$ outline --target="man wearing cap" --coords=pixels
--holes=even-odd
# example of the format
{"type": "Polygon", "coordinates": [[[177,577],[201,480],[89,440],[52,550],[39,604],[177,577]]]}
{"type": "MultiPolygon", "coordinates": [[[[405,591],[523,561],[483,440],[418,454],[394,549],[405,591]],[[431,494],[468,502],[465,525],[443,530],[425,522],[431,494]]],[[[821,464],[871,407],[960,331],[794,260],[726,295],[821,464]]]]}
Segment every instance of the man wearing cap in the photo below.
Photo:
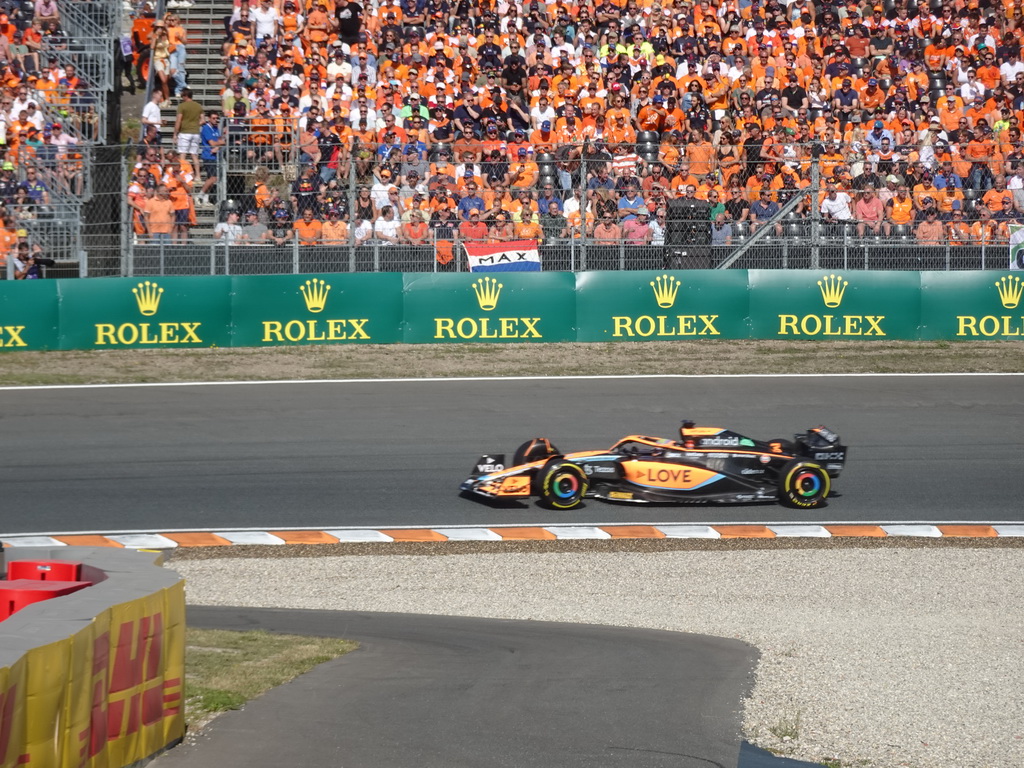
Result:
{"type": "Polygon", "coordinates": [[[251,209],[246,212],[245,219],[245,223],[242,227],[237,241],[252,244],[266,243],[269,233],[269,228],[259,220],[257,211],[251,209]]]}
{"type": "Polygon", "coordinates": [[[879,198],[884,205],[888,205],[889,201],[896,197],[898,185],[902,183],[902,179],[898,176],[894,174],[890,174],[885,177],[885,184],[877,192],[879,198]]]}
{"type": "Polygon", "coordinates": [[[422,103],[422,99],[419,93],[414,91],[410,93],[406,102],[399,112],[398,117],[401,121],[403,127],[406,127],[406,121],[415,114],[425,120],[429,120],[430,116],[429,109],[422,103]]]}
{"type": "Polygon", "coordinates": [[[27,241],[22,240],[17,245],[13,259],[14,279],[38,279],[42,277],[41,266],[55,266],[55,260],[44,257],[42,247],[37,244],[30,248],[27,241]]]}
{"type": "Polygon", "coordinates": [[[652,234],[650,223],[650,211],[645,207],[638,209],[634,218],[627,220],[622,223],[622,236],[626,245],[639,246],[651,244],[652,234]]]}
{"type": "Polygon", "coordinates": [[[651,100],[651,104],[641,107],[637,115],[637,124],[640,131],[652,131],[661,133],[664,128],[666,118],[668,113],[665,107],[665,99],[662,94],[656,93],[651,100]]]}
{"type": "Polygon", "coordinates": [[[466,183],[465,194],[459,201],[457,205],[457,209],[463,222],[470,220],[470,210],[481,211],[485,209],[485,201],[479,196],[476,181],[470,180],[466,183]]]}
{"type": "Polygon", "coordinates": [[[923,210],[929,207],[929,200],[931,207],[935,205],[939,197],[940,190],[935,186],[932,173],[926,170],[921,175],[920,181],[913,186],[911,191],[917,210],[923,210]]]}
{"type": "Polygon", "coordinates": [[[809,107],[809,96],[807,90],[799,84],[799,80],[798,75],[794,72],[790,72],[787,76],[787,83],[780,93],[783,109],[792,116],[797,115],[800,110],[807,110],[809,107]]]}
{"type": "Polygon", "coordinates": [[[872,130],[865,135],[865,141],[870,145],[872,149],[877,150],[881,148],[883,140],[887,139],[891,145],[895,140],[892,132],[885,128],[883,121],[879,120],[875,120],[872,125],[872,130]]]}
{"type": "Polygon", "coordinates": [[[846,125],[855,113],[861,109],[860,99],[856,91],[852,90],[852,80],[848,77],[844,77],[840,89],[835,92],[832,102],[832,108],[839,120],[841,130],[845,130],[846,125]]]}
{"type": "Polygon", "coordinates": [[[515,160],[509,163],[506,173],[502,181],[510,188],[532,188],[537,183],[539,176],[539,170],[538,166],[531,157],[526,147],[518,147],[515,160]]]}
{"type": "Polygon", "coordinates": [[[938,212],[933,205],[923,211],[923,218],[917,226],[915,230],[915,237],[918,244],[923,245],[939,245],[944,243],[945,239],[945,229],[942,223],[939,219],[938,212]]]}
{"type": "Polygon", "coordinates": [[[485,223],[481,222],[481,208],[473,207],[466,210],[466,220],[461,223],[458,228],[459,237],[462,241],[477,242],[485,242],[488,238],[488,229],[485,223]]]}
{"type": "Polygon", "coordinates": [[[15,197],[18,187],[18,181],[14,175],[15,165],[10,161],[5,161],[0,168],[0,203],[5,204],[9,204],[15,197]]]}

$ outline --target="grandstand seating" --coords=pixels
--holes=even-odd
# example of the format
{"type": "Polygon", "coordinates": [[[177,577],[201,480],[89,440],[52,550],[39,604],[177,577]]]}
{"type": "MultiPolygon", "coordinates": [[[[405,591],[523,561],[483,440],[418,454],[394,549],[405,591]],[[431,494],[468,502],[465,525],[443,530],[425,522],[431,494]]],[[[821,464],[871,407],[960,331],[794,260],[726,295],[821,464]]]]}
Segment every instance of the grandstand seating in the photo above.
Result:
{"type": "Polygon", "coordinates": [[[60,0],[54,3],[6,3],[0,18],[0,45],[6,47],[6,54],[1,54],[4,98],[0,116],[3,127],[3,168],[10,169],[0,186],[4,211],[2,227],[6,241],[18,233],[34,243],[44,245],[48,256],[75,262],[82,252],[82,209],[92,198],[94,181],[93,148],[107,141],[107,93],[113,88],[115,68],[114,45],[120,33],[121,15],[120,5],[86,0],[60,0]],[[27,107],[26,120],[20,111],[27,107]]]}
{"type": "MultiPolygon", "coordinates": [[[[1020,126],[1024,105],[1023,21],[1018,9],[935,0],[929,5],[900,0],[883,5],[669,0],[591,0],[554,2],[414,0],[268,0],[195,4],[185,0],[170,7],[188,33],[188,82],[201,106],[220,111],[226,144],[217,163],[203,161],[181,188],[191,223],[176,230],[172,246],[211,241],[227,208],[258,213],[249,245],[335,248],[422,244],[420,217],[446,266],[451,242],[535,237],[550,249],[601,245],[595,230],[605,213],[628,229],[627,239],[657,248],[685,246],[717,253],[769,244],[803,249],[812,234],[850,262],[892,244],[1004,249],[1024,207],[1024,154],[1020,126]],[[290,229],[308,207],[322,224],[339,223],[329,242],[290,229]],[[651,224],[637,224],[629,187],[635,183],[651,224]],[[721,211],[732,232],[717,247],[713,219],[721,211]],[[470,207],[479,207],[484,228],[467,226],[470,207]],[[395,229],[381,210],[390,204],[400,225],[395,229]],[[439,218],[441,208],[454,209],[454,225],[439,218]],[[546,206],[550,196],[559,198],[554,217],[546,206]]],[[[169,130],[154,162],[142,165],[129,195],[135,211],[179,159],[167,157],[169,130]]],[[[152,241],[142,214],[133,221],[139,245],[152,241]]],[[[177,100],[165,105],[165,124],[172,124],[177,100]]],[[[351,252],[338,263],[361,261],[351,252]]]]}

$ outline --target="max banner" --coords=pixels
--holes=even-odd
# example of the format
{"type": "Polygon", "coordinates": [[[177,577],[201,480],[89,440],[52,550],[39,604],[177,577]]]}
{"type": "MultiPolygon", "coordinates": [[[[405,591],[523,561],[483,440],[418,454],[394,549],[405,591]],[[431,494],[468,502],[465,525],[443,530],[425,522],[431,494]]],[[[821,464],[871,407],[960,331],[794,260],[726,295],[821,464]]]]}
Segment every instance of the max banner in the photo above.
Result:
{"type": "Polygon", "coordinates": [[[238,347],[328,344],[437,343],[540,343],[550,341],[632,341],[686,339],[795,339],[917,340],[1018,339],[1024,336],[1024,277],[1015,271],[923,272],[836,270],[694,270],[690,271],[648,271],[477,273],[358,273],[258,276],[166,277],[0,282],[0,350],[238,347]]]}

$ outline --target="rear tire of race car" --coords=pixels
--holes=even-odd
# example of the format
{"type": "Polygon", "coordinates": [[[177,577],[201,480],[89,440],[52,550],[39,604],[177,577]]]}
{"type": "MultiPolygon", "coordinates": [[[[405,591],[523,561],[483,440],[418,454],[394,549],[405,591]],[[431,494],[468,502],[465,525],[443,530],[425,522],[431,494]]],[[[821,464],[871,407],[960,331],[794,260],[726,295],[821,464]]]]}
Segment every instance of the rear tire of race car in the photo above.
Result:
{"type": "Polygon", "coordinates": [[[511,466],[518,466],[524,464],[542,460],[559,453],[558,449],[545,437],[531,439],[520,445],[515,452],[511,466]]]}
{"type": "Polygon", "coordinates": [[[541,469],[537,478],[537,491],[542,505],[555,509],[564,510],[575,508],[581,504],[589,488],[589,478],[577,464],[561,461],[553,461],[541,469]]]}
{"type": "Polygon", "coordinates": [[[824,506],[831,489],[830,477],[825,469],[816,463],[803,460],[793,460],[786,464],[780,472],[779,493],[779,502],[787,507],[801,509],[812,509],[824,506]]]}

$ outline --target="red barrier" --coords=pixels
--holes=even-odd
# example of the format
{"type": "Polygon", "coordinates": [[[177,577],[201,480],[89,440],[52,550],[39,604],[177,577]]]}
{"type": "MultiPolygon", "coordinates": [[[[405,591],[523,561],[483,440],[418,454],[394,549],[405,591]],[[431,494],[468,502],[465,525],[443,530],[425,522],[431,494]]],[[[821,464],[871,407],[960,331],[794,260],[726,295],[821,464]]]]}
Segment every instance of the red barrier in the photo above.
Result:
{"type": "Polygon", "coordinates": [[[0,581],[0,622],[28,605],[75,592],[91,585],[89,581],[43,581],[35,579],[19,579],[15,580],[0,581]]]}
{"type": "Polygon", "coordinates": [[[7,574],[7,579],[11,581],[21,579],[43,581],[81,581],[82,564],[78,562],[50,560],[22,560],[8,563],[7,574]]]}

